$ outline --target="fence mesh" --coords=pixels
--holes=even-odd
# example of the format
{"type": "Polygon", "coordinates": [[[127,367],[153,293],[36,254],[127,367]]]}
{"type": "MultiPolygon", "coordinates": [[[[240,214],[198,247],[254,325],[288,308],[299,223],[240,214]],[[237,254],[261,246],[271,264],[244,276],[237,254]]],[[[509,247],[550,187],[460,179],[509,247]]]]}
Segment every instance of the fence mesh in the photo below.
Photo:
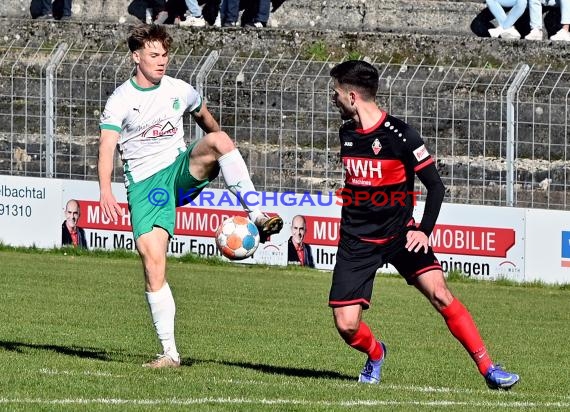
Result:
{"type": "MultiPolygon", "coordinates": [[[[338,61],[282,58],[272,55],[217,54],[213,65],[206,69],[204,63],[213,54],[182,54],[173,50],[167,74],[198,84],[208,106],[224,130],[235,139],[246,160],[257,190],[307,192],[328,191],[342,186],[343,172],[339,157],[338,128],[341,122],[337,112],[330,102],[331,90],[330,70],[338,61]]],[[[49,142],[53,141],[53,178],[96,180],[99,116],[110,93],[133,73],[129,52],[122,47],[106,50],[64,44],[30,43],[22,44],[15,40],[0,48],[0,174],[49,177],[49,142]]],[[[390,113],[407,121],[421,133],[435,159],[447,189],[446,202],[505,205],[507,185],[508,90],[520,68],[484,67],[399,62],[391,61],[372,61],[380,73],[378,103],[390,113]]],[[[570,73],[566,70],[536,70],[532,66],[514,96],[514,197],[516,206],[563,209],[567,207],[568,157],[567,135],[569,116],[570,73]]],[[[187,115],[184,125],[189,140],[197,138],[196,127],[187,115]]],[[[114,181],[122,181],[122,168],[117,158],[114,181]]]]}

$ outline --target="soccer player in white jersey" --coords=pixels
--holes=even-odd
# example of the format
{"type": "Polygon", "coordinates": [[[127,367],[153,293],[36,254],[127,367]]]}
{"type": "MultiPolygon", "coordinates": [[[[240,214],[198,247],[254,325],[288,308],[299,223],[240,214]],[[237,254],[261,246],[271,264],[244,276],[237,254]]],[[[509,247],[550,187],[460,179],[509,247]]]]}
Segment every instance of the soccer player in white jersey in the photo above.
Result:
{"type": "MultiPolygon", "coordinates": [[[[157,358],[143,366],[155,368],[180,366],[180,357],[176,347],[174,335],[175,303],[166,276],[166,257],[169,240],[174,235],[175,209],[183,200],[178,197],[188,193],[196,195],[214,179],[220,171],[229,190],[234,194],[255,190],[243,158],[228,135],[220,130],[220,126],[208,110],[202,98],[192,86],[184,81],[165,75],[172,38],[163,26],[142,24],[133,28],[129,34],[128,43],[136,69],[135,75],[118,87],[110,97],[101,116],[98,170],[100,190],[100,206],[105,216],[113,221],[117,221],[122,212],[111,189],[114,151],[118,148],[123,164],[131,222],[137,249],[143,263],[146,286],[146,296],[155,328],[163,350],[157,358]],[[207,134],[187,147],[184,138],[182,117],[186,109],[207,134]]],[[[282,229],[283,221],[279,216],[269,217],[258,209],[250,209],[238,195],[246,212],[259,229],[262,242],[282,229]]]]}

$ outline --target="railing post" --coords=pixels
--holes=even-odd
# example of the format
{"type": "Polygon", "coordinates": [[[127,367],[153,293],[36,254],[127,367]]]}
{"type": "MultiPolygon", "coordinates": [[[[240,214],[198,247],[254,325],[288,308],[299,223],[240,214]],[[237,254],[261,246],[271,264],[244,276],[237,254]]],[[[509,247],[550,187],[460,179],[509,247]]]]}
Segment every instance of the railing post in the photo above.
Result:
{"type": "MultiPolygon", "coordinates": [[[[196,89],[199,94],[204,98],[204,92],[205,80],[207,75],[213,67],[219,57],[219,52],[215,50],[210,53],[201,67],[197,75],[196,80],[196,89]]],[[[195,124],[195,134],[197,140],[203,137],[203,131],[198,124],[195,124]]]]}
{"type": "Polygon", "coordinates": [[[46,160],[46,177],[51,178],[55,177],[55,91],[55,72],[58,64],[62,59],[68,47],[67,43],[61,43],[51,57],[46,67],[46,71],[45,116],[45,128],[46,160]]]}
{"type": "Polygon", "coordinates": [[[515,186],[515,151],[516,147],[515,134],[515,109],[514,109],[516,94],[527,75],[530,70],[529,65],[523,64],[516,75],[512,83],[509,87],[507,93],[507,125],[506,148],[506,169],[507,173],[506,178],[506,205],[511,207],[515,206],[514,188],[515,186]]]}

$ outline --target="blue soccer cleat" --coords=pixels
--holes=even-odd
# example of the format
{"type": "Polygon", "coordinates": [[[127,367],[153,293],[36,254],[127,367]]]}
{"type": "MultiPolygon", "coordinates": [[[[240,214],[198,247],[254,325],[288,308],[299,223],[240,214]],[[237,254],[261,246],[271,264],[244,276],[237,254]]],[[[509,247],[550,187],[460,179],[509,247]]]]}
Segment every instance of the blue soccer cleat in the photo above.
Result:
{"type": "Polygon", "coordinates": [[[518,375],[513,373],[507,372],[502,369],[500,365],[491,365],[488,370],[485,376],[485,379],[488,387],[495,390],[499,389],[508,390],[516,384],[520,379],[518,375]]]}
{"type": "Polygon", "coordinates": [[[383,355],[381,359],[377,361],[372,361],[368,358],[359,376],[358,382],[369,384],[379,384],[381,380],[381,376],[382,368],[387,352],[386,345],[382,342],[378,342],[382,347],[383,351],[383,355]]]}

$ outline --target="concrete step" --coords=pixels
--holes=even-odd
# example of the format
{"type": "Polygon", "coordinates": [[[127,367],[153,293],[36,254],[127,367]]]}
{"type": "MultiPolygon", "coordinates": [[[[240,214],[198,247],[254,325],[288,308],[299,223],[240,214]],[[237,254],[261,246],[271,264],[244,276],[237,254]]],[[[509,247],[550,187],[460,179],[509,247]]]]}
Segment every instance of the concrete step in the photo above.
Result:
{"type": "MultiPolygon", "coordinates": [[[[169,30],[174,39],[177,53],[191,53],[196,55],[212,50],[218,50],[228,55],[237,54],[243,56],[271,56],[276,57],[339,61],[346,58],[367,57],[374,61],[466,65],[481,67],[513,67],[523,62],[536,67],[566,67],[570,44],[565,42],[510,40],[483,38],[467,33],[451,33],[442,31],[423,33],[410,30],[366,31],[345,31],[313,28],[305,24],[303,29],[219,29],[213,28],[193,29],[173,27],[169,30]]],[[[49,23],[28,19],[0,18],[0,27],[6,35],[0,38],[0,47],[7,48],[14,44],[36,43],[42,41],[46,44],[54,44],[65,41],[77,50],[108,50],[123,49],[127,53],[125,42],[129,25],[97,22],[81,22],[49,23]]],[[[12,67],[2,66],[2,71],[12,70],[12,67]]],[[[80,66],[74,69],[81,72],[80,66]]],[[[449,2],[454,5],[463,3],[449,2]]]]}

